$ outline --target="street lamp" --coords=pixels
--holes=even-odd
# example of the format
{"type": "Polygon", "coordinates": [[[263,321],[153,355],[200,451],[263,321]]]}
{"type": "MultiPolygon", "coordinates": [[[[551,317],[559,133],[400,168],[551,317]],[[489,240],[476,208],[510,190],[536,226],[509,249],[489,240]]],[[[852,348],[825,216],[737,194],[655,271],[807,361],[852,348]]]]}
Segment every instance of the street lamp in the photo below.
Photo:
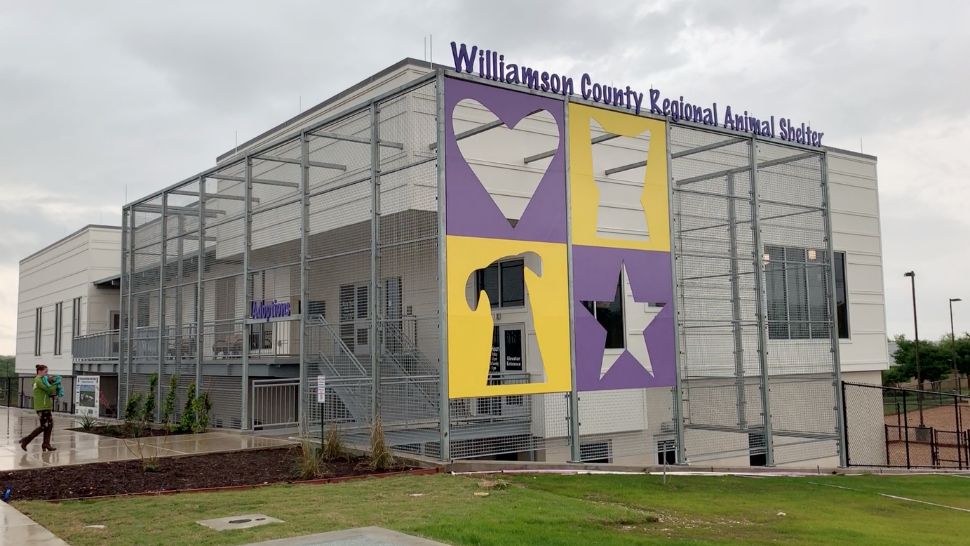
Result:
{"type": "Polygon", "coordinates": [[[910,271],[903,274],[911,279],[912,300],[913,306],[914,328],[915,365],[916,363],[917,380],[919,388],[917,392],[917,399],[918,403],[920,424],[918,425],[921,429],[925,427],[924,420],[922,399],[923,383],[919,355],[919,345],[918,326],[915,287],[915,271],[910,271]]]}
{"type": "Polygon", "coordinates": [[[955,335],[953,315],[953,303],[962,301],[962,298],[949,298],[949,307],[951,327],[951,352],[953,372],[953,376],[956,382],[956,393],[960,394],[960,381],[957,366],[955,344],[955,335]]]}

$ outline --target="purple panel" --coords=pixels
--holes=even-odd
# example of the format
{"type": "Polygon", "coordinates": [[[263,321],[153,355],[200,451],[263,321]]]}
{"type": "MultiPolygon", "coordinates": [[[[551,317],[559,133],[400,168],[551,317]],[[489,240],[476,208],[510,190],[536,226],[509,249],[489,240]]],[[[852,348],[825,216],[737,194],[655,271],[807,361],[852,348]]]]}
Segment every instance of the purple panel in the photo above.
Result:
{"type": "Polygon", "coordinates": [[[582,246],[575,245],[573,252],[577,388],[581,391],[627,389],[671,386],[675,384],[675,356],[672,271],[669,252],[662,252],[582,246]],[[643,334],[653,371],[653,375],[646,371],[628,351],[624,352],[606,374],[600,379],[600,372],[605,349],[606,331],[582,305],[583,301],[612,301],[621,269],[621,264],[625,264],[635,302],[664,304],[660,312],[645,329],[643,334]]]}
{"type": "Polygon", "coordinates": [[[445,126],[447,234],[467,236],[566,243],[566,211],[564,156],[564,122],[563,103],[555,100],[455,79],[445,78],[445,126]],[[519,121],[538,110],[545,109],[554,117],[559,128],[559,145],[531,200],[514,228],[509,223],[463,157],[455,139],[455,130],[452,116],[456,105],[463,99],[473,99],[490,109],[496,117],[509,127],[514,128],[519,121]]]}

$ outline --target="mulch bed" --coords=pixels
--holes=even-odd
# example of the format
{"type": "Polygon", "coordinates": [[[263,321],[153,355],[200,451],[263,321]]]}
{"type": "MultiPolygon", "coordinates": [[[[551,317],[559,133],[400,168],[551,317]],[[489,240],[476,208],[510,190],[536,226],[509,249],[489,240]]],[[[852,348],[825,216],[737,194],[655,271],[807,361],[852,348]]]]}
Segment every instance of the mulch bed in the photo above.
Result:
{"type": "Polygon", "coordinates": [[[145,427],[139,436],[132,436],[128,431],[123,424],[121,425],[98,425],[88,429],[80,428],[71,428],[70,431],[90,433],[115,438],[127,439],[137,437],[150,437],[188,434],[192,431],[168,431],[164,429],[145,427]]]}
{"type": "MultiPolygon", "coordinates": [[[[0,490],[12,487],[12,500],[56,500],[145,493],[161,493],[181,490],[260,485],[300,481],[297,466],[300,447],[284,447],[211,454],[158,458],[158,471],[144,472],[139,460],[84,464],[5,472],[0,472],[0,490]]],[[[324,479],[375,474],[362,466],[359,459],[327,464],[324,479]]],[[[411,470],[408,466],[394,470],[411,470]]]]}

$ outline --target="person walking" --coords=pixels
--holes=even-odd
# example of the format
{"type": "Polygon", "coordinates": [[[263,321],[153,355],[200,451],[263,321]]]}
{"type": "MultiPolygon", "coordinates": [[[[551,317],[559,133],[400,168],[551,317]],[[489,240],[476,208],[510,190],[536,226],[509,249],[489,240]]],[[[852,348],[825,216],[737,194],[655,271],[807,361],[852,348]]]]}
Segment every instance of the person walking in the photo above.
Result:
{"type": "Polygon", "coordinates": [[[46,365],[38,364],[36,368],[36,374],[33,384],[33,406],[40,419],[40,425],[20,441],[21,448],[26,451],[28,446],[39,434],[43,433],[42,451],[57,451],[50,443],[53,428],[52,405],[52,398],[57,392],[57,385],[49,383],[46,379],[49,370],[46,365]]]}

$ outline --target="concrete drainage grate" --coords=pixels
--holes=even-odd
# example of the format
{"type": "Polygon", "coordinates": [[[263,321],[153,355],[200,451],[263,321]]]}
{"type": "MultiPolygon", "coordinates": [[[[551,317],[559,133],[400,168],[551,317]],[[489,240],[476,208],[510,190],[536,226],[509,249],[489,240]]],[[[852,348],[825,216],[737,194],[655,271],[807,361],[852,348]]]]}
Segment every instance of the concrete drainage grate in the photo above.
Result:
{"type": "Polygon", "coordinates": [[[196,523],[214,530],[219,531],[243,529],[275,523],[283,523],[283,521],[263,514],[247,514],[215,519],[197,521],[196,523]]]}

